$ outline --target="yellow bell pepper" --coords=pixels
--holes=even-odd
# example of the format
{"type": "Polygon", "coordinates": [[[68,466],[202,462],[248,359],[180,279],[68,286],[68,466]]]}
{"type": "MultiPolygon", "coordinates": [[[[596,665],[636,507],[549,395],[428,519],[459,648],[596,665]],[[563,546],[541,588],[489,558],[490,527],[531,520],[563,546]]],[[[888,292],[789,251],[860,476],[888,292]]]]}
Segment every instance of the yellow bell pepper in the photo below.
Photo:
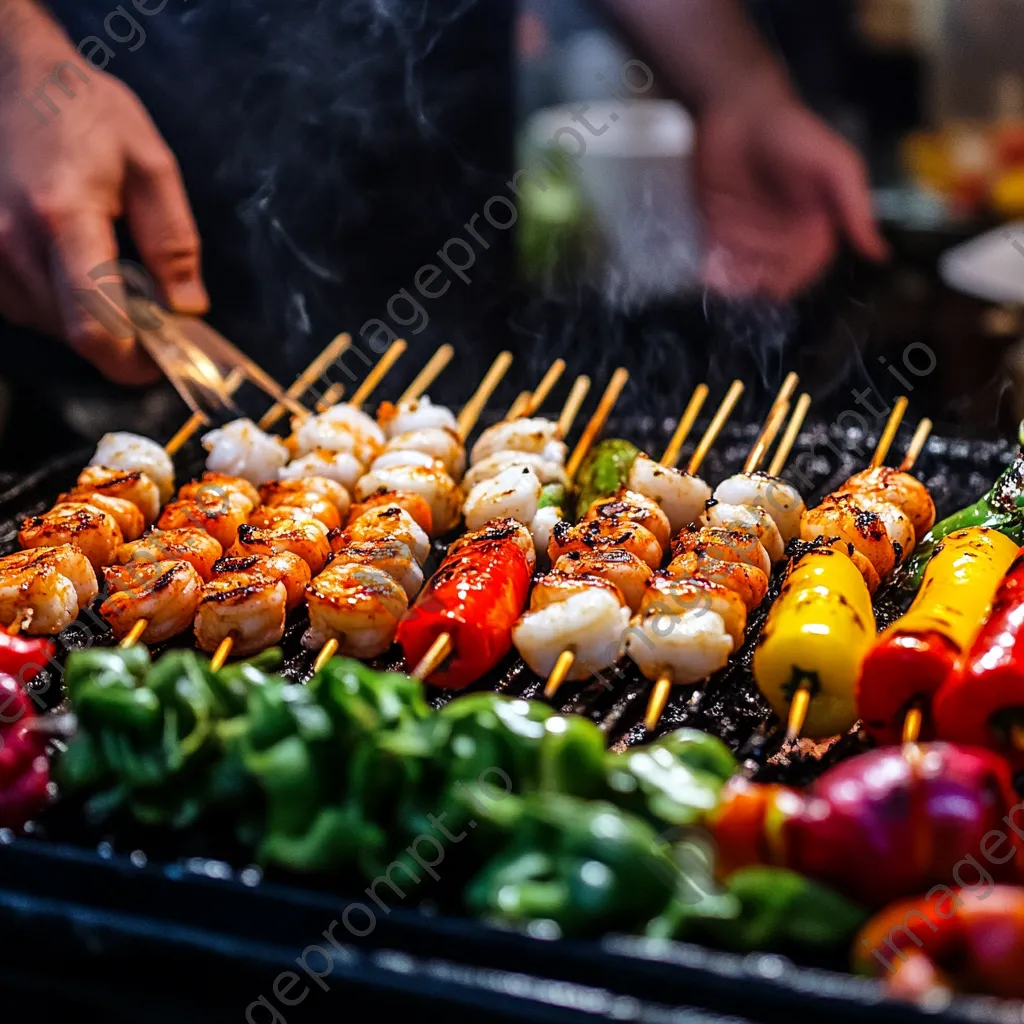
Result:
{"type": "Polygon", "coordinates": [[[909,609],[890,629],[901,634],[924,634],[936,632],[949,639],[960,652],[969,649],[986,618],[1000,582],[1014,560],[1019,549],[1017,544],[992,528],[971,527],[953,533],[944,538],[928,565],[920,591],[909,609]]]}
{"type": "Polygon", "coordinates": [[[802,733],[810,738],[824,738],[848,731],[858,718],[854,694],[862,663],[875,637],[876,629],[870,594],[862,575],[848,556],[834,549],[819,549],[804,556],[795,563],[763,627],[753,659],[753,672],[759,687],[777,714],[785,720],[794,694],[802,686],[809,687],[812,697],[802,733]]]}

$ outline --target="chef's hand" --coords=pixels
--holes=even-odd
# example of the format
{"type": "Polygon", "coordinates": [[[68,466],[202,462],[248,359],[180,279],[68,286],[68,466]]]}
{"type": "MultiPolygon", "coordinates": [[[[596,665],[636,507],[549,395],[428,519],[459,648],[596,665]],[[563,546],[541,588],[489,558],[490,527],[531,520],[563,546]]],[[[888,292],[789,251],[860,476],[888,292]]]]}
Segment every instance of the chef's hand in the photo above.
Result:
{"type": "Polygon", "coordinates": [[[888,252],[874,219],[864,165],[856,151],[785,89],[751,90],[749,95],[734,96],[705,108],[699,117],[697,143],[698,192],[707,238],[706,284],[727,295],[760,294],[782,299],[795,295],[821,274],[832,258],[843,235],[867,259],[883,260],[888,252]]]}
{"type": "Polygon", "coordinates": [[[4,0],[0,5],[0,317],[59,336],[113,381],[127,384],[144,383],[158,377],[158,371],[138,345],[127,321],[115,311],[124,307],[115,261],[118,253],[113,221],[124,215],[141,256],[169,308],[180,312],[203,313],[209,303],[200,277],[199,241],[176,162],[137,97],[119,81],[94,68],[80,56],[61,29],[31,0],[4,0]],[[75,95],[67,96],[51,79],[45,93],[59,109],[55,112],[37,90],[64,60],[80,70],[86,81],[65,64],[60,78],[75,95]],[[113,306],[95,289],[99,278],[113,306]]]}

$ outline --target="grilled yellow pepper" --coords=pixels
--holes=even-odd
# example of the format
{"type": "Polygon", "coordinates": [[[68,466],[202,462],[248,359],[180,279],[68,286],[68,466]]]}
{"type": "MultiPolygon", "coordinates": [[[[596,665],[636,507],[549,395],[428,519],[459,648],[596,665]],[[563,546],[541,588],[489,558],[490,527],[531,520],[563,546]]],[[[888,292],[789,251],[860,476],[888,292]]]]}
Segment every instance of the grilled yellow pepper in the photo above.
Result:
{"type": "Polygon", "coordinates": [[[821,549],[806,554],[795,563],[761,631],[753,661],[754,676],[761,690],[778,715],[785,720],[794,694],[801,687],[810,688],[811,701],[803,732],[809,738],[824,738],[848,731],[857,720],[855,693],[862,662],[874,639],[876,630],[870,595],[860,571],[846,555],[834,549],[821,549]]]}

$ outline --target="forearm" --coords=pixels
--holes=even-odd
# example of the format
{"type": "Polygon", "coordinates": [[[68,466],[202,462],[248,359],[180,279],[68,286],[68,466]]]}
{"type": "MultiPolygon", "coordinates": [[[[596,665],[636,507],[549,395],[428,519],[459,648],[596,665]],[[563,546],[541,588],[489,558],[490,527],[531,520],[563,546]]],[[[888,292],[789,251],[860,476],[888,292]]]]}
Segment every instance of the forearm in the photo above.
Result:
{"type": "Polygon", "coordinates": [[[0,0],[0,75],[15,70],[23,64],[26,55],[36,56],[43,50],[50,48],[63,52],[70,44],[63,31],[43,5],[33,0],[0,0]]]}
{"type": "Polygon", "coordinates": [[[610,15],[640,55],[654,64],[656,77],[664,89],[697,111],[741,94],[769,95],[792,91],[787,74],[736,0],[601,0],[610,15]]]}

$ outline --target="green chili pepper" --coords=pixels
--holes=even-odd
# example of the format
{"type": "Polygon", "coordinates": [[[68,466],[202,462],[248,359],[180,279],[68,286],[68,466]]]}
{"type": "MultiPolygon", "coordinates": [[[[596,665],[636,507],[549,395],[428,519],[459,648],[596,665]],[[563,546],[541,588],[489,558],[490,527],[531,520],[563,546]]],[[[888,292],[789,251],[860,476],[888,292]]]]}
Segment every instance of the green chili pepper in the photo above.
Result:
{"type": "Polygon", "coordinates": [[[86,682],[96,686],[123,685],[130,688],[140,684],[150,666],[149,652],[145,646],[137,645],[129,648],[95,648],[88,650],[72,652],[67,659],[63,680],[70,697],[74,700],[79,684],[86,682]]]}
{"type": "Polygon", "coordinates": [[[716,737],[696,729],[682,728],[663,737],[654,745],[669,751],[684,765],[697,772],[706,772],[724,782],[731,778],[736,772],[738,767],[736,760],[723,742],[716,737]]]}
{"type": "Polygon", "coordinates": [[[584,461],[576,476],[578,495],[576,514],[577,519],[581,519],[595,500],[614,495],[626,485],[633,463],[640,451],[633,443],[622,439],[607,439],[596,445],[584,461]]]}
{"type": "Polygon", "coordinates": [[[554,507],[564,512],[569,506],[569,495],[567,489],[560,483],[549,483],[542,486],[538,508],[554,507]]]}
{"type": "Polygon", "coordinates": [[[929,532],[919,540],[911,557],[898,569],[894,579],[902,589],[916,592],[922,584],[925,570],[939,543],[951,533],[970,527],[988,527],[1004,534],[1018,544],[1024,544],[1024,421],[1018,426],[1018,440],[1020,447],[1014,460],[998,478],[989,492],[976,502],[935,524],[929,532]]]}
{"type": "Polygon", "coordinates": [[[76,689],[75,706],[80,722],[86,726],[95,724],[102,728],[127,729],[139,734],[157,738],[160,734],[162,718],[160,701],[152,691],[146,688],[131,688],[121,685],[114,685],[107,679],[106,683],[87,681],[80,681],[76,689]]]}

